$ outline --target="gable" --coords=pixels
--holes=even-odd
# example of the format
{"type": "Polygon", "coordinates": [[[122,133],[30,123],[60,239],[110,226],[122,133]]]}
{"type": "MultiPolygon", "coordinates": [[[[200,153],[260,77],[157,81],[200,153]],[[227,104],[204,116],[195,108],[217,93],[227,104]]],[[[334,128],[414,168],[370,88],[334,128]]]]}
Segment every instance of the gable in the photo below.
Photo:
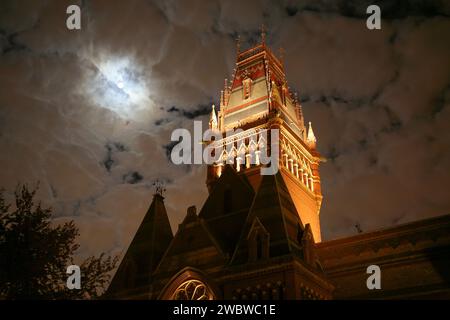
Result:
{"type": "Polygon", "coordinates": [[[107,292],[109,296],[116,295],[125,290],[135,289],[140,286],[148,285],[151,273],[157,266],[173,238],[170,224],[164,204],[162,195],[155,194],[153,200],[123,258],[112,280],[107,292]]]}
{"type": "Polygon", "coordinates": [[[222,249],[204,222],[196,216],[195,221],[188,215],[185,220],[180,226],[174,238],[162,259],[155,272],[164,273],[173,271],[187,266],[196,267],[203,269],[211,265],[219,264],[223,264],[226,258],[222,249]]]}
{"type": "Polygon", "coordinates": [[[221,176],[216,182],[212,191],[205,202],[200,212],[199,217],[206,220],[223,216],[231,213],[249,209],[251,205],[254,196],[254,192],[246,177],[242,175],[238,175],[231,166],[226,165],[221,176]]]}
{"type": "Polygon", "coordinates": [[[232,259],[232,263],[244,263],[248,261],[249,254],[247,238],[253,225],[257,223],[264,227],[264,231],[269,234],[269,257],[287,254],[299,248],[298,237],[300,222],[296,211],[286,187],[279,173],[279,174],[263,176],[260,186],[258,190],[242,231],[241,235],[232,259]]]}

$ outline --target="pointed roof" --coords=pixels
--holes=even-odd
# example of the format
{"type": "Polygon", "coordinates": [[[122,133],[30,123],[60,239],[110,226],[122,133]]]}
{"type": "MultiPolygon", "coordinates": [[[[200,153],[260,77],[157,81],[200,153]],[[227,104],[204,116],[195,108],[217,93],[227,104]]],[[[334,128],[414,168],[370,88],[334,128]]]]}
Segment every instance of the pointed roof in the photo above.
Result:
{"type": "Polygon", "coordinates": [[[238,174],[232,166],[227,164],[225,165],[222,173],[219,179],[215,183],[213,188],[209,196],[205,202],[200,212],[199,217],[204,219],[208,219],[216,217],[223,216],[227,213],[225,209],[229,209],[229,213],[250,208],[251,203],[254,196],[254,191],[246,176],[238,174]],[[228,192],[230,197],[229,199],[225,199],[225,193],[228,192]],[[224,202],[228,200],[232,202],[226,206],[224,202]]]}
{"type": "Polygon", "coordinates": [[[123,290],[128,290],[138,286],[148,285],[150,280],[150,275],[155,269],[163,255],[173,238],[169,220],[164,203],[164,198],[159,193],[153,195],[153,200],[123,258],[115,275],[108,289],[107,295],[113,295],[123,290]],[[132,270],[132,281],[130,278],[130,267],[132,270]]]}
{"type": "Polygon", "coordinates": [[[232,77],[231,87],[225,86],[223,99],[221,94],[221,101],[220,108],[222,116],[221,125],[223,126],[222,130],[229,130],[250,123],[257,121],[265,117],[274,109],[280,110],[283,121],[298,135],[300,140],[304,140],[304,121],[301,113],[299,113],[293,94],[289,88],[286,77],[283,64],[280,60],[264,42],[244,51],[238,53],[236,61],[236,67],[232,77]],[[246,84],[246,79],[250,79],[250,85],[246,84]]]}
{"type": "Polygon", "coordinates": [[[211,250],[215,259],[222,262],[225,258],[225,254],[222,248],[211,232],[203,219],[201,219],[197,216],[195,207],[189,207],[186,215],[183,221],[180,225],[173,239],[161,260],[155,271],[156,272],[170,273],[177,269],[184,266],[201,267],[204,262],[202,259],[198,259],[198,255],[186,255],[186,253],[199,251],[200,250],[211,250]]]}
{"type": "Polygon", "coordinates": [[[216,114],[215,110],[215,106],[216,105],[212,104],[212,109],[209,122],[209,125],[211,129],[217,129],[218,123],[216,114]]]}
{"type": "Polygon", "coordinates": [[[236,244],[239,239],[240,233],[253,201],[255,193],[246,176],[237,173],[233,167],[226,165],[222,174],[215,184],[209,196],[202,207],[199,217],[203,220],[224,252],[230,256],[233,254],[236,244]]]}
{"type": "Polygon", "coordinates": [[[278,88],[274,81],[272,79],[271,90],[270,97],[272,100],[272,102],[276,102],[280,107],[283,104],[282,101],[280,93],[278,88]]]}
{"type": "Polygon", "coordinates": [[[317,140],[315,136],[313,131],[311,122],[309,122],[309,125],[307,137],[307,143],[310,147],[314,149],[316,148],[316,144],[317,140]]]}
{"type": "Polygon", "coordinates": [[[191,206],[187,209],[187,213],[181,225],[186,225],[190,223],[194,223],[197,222],[198,218],[196,211],[196,206],[191,206]]]}
{"type": "Polygon", "coordinates": [[[269,252],[269,257],[284,255],[299,250],[300,246],[298,240],[299,228],[302,228],[296,209],[280,173],[274,175],[267,175],[263,176],[261,184],[255,196],[252,206],[248,215],[238,243],[234,252],[231,263],[235,264],[240,263],[244,263],[248,261],[248,245],[246,239],[256,219],[270,235],[269,252]]]}

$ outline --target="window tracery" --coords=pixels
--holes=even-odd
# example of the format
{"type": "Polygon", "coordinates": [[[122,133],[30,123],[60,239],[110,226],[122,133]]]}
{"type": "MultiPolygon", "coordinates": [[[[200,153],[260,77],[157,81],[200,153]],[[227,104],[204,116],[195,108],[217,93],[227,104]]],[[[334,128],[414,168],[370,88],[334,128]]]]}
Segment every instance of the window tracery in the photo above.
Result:
{"type": "Polygon", "coordinates": [[[193,279],[185,281],[179,285],[175,291],[172,296],[172,300],[213,300],[213,295],[206,284],[199,280],[193,279]]]}

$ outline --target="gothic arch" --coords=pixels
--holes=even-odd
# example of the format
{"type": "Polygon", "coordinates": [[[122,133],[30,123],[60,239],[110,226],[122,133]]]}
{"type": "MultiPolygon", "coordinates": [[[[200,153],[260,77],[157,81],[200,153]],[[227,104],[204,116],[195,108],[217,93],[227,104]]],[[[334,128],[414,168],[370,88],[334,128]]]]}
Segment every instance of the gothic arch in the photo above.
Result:
{"type": "Polygon", "coordinates": [[[262,259],[266,259],[269,258],[270,235],[269,233],[259,219],[256,217],[253,221],[247,236],[248,247],[249,257],[248,255],[249,261],[254,261],[262,259]]]}
{"type": "Polygon", "coordinates": [[[177,299],[184,300],[213,300],[220,299],[220,294],[218,290],[211,280],[202,272],[196,268],[186,267],[173,276],[161,292],[158,298],[160,300],[173,300],[177,299]]]}

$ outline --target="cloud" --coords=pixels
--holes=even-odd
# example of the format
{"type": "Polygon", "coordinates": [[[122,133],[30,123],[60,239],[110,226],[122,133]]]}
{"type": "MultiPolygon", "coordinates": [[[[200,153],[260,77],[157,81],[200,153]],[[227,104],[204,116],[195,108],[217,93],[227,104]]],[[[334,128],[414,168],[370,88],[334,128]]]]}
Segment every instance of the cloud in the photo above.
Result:
{"type": "Polygon", "coordinates": [[[356,234],[354,226],[358,221],[364,231],[449,212],[450,204],[447,191],[450,185],[449,87],[450,83],[449,5],[439,1],[382,2],[382,31],[368,31],[365,26],[365,2],[357,1],[138,1],[117,2],[105,1],[82,1],[82,31],[70,31],[65,28],[66,8],[72,1],[3,1],[0,5],[0,166],[0,180],[5,188],[12,191],[17,183],[41,181],[40,198],[54,209],[59,219],[74,219],[81,230],[80,256],[101,252],[121,252],[130,242],[152,199],[152,182],[158,178],[166,183],[165,201],[174,231],[184,217],[187,206],[194,204],[200,207],[207,196],[205,166],[176,166],[167,161],[174,142],[169,141],[172,130],[178,128],[192,129],[193,120],[202,120],[205,127],[212,102],[217,105],[224,78],[230,78],[235,60],[235,37],[240,34],[245,48],[258,41],[260,27],[263,22],[268,30],[267,41],[276,53],[279,46],[285,47],[284,64],[291,89],[299,92],[307,121],[312,121],[318,141],[318,148],[329,160],[320,167],[324,197],[321,219],[324,239],[356,234]],[[140,99],[129,101],[131,95],[138,95],[140,99]]]}

